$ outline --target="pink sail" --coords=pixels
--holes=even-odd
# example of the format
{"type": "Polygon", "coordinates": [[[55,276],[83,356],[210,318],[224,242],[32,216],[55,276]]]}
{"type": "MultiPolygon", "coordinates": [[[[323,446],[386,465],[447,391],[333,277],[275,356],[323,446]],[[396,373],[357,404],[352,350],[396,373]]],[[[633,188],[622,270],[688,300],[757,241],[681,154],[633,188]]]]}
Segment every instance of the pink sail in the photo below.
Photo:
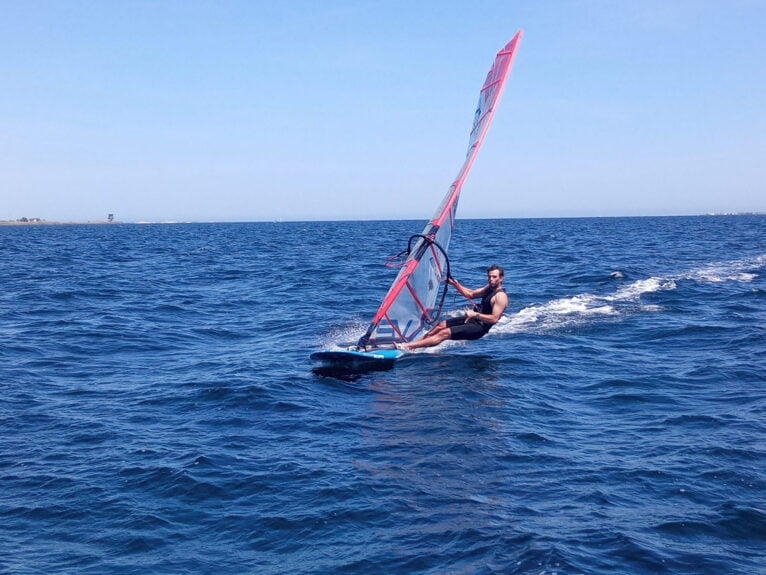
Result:
{"type": "Polygon", "coordinates": [[[359,341],[360,347],[380,347],[413,340],[422,335],[438,321],[446,292],[446,282],[449,276],[449,260],[447,254],[461,189],[490,125],[501,96],[514,59],[516,49],[522,37],[521,30],[497,54],[482,86],[470,136],[467,156],[456,178],[450,187],[432,218],[421,233],[410,237],[406,259],[365,334],[359,341]]]}

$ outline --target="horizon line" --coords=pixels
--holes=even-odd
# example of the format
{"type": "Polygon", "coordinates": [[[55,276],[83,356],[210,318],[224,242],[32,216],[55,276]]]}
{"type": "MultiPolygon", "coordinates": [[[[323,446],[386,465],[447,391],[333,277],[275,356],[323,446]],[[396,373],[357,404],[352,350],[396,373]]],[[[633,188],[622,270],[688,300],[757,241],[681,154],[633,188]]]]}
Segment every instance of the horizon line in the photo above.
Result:
{"type": "MultiPolygon", "coordinates": [[[[193,224],[228,224],[273,223],[368,222],[417,221],[426,221],[426,218],[408,218],[347,218],[333,219],[329,218],[315,219],[296,219],[270,218],[246,220],[174,220],[170,219],[156,220],[89,220],[79,221],[47,220],[40,218],[9,220],[0,220],[0,226],[29,226],[64,225],[128,225],[193,224]]],[[[534,220],[557,219],[605,219],[707,217],[744,216],[765,216],[766,212],[752,211],[745,212],[713,212],[689,214],[675,214],[611,215],[543,216],[478,217],[459,217],[455,220],[469,221],[474,220],[534,220]]]]}

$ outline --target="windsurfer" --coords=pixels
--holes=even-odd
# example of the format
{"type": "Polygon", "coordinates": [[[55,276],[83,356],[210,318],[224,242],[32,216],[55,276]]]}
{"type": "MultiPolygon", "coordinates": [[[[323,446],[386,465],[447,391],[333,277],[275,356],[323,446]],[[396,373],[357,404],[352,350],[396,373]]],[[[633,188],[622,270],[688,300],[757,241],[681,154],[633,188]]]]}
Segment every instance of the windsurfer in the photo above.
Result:
{"type": "Polygon", "coordinates": [[[462,295],[469,299],[481,298],[481,306],[466,309],[466,314],[437,323],[421,340],[413,342],[401,344],[400,347],[405,350],[436,346],[446,340],[476,340],[486,335],[492,326],[499,321],[508,304],[508,297],[502,286],[504,278],[504,269],[497,265],[493,265],[487,269],[488,284],[481,288],[471,289],[465,287],[452,277],[448,280],[462,295]]]}

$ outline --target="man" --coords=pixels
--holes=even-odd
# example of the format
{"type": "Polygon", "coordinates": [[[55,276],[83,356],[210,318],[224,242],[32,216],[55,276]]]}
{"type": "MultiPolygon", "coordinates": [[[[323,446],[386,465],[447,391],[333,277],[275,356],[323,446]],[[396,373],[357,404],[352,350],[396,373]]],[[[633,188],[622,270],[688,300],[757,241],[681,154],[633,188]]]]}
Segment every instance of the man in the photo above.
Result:
{"type": "Polygon", "coordinates": [[[481,303],[478,310],[468,308],[465,315],[449,319],[441,322],[435,326],[420,340],[400,345],[402,349],[407,350],[435,346],[448,339],[455,340],[475,340],[484,336],[494,324],[499,321],[508,304],[508,297],[502,286],[504,278],[504,270],[499,266],[493,265],[487,270],[488,284],[484,287],[472,290],[465,287],[452,277],[447,281],[456,288],[461,294],[470,299],[481,298],[481,303]]]}

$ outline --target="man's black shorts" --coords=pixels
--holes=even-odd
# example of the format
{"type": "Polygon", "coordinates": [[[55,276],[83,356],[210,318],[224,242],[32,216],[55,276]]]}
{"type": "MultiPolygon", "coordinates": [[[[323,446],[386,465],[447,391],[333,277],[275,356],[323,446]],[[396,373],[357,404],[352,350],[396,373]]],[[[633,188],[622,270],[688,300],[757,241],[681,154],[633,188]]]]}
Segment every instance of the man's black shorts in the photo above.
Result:
{"type": "Polygon", "coordinates": [[[446,321],[446,325],[450,330],[451,335],[449,339],[456,340],[476,340],[484,336],[490,330],[491,324],[486,324],[474,318],[470,319],[467,323],[464,315],[459,317],[451,318],[446,321]]]}

